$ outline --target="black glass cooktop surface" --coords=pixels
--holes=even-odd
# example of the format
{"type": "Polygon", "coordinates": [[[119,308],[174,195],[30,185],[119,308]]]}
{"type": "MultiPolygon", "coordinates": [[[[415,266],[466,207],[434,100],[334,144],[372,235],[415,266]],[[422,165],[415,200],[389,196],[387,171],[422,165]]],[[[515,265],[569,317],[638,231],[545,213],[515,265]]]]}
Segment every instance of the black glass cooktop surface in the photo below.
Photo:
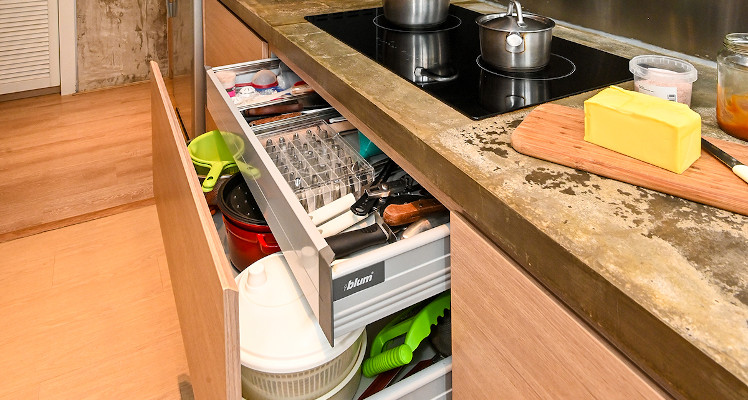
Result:
{"type": "Polygon", "coordinates": [[[305,17],[311,23],[419,87],[423,90],[467,116],[476,120],[619,83],[632,79],[627,59],[556,37],[552,38],[550,63],[544,69],[535,72],[511,73],[493,68],[481,59],[478,29],[475,19],[482,14],[451,4],[449,17],[442,25],[426,30],[407,30],[390,24],[384,17],[381,8],[375,8],[305,17]]]}

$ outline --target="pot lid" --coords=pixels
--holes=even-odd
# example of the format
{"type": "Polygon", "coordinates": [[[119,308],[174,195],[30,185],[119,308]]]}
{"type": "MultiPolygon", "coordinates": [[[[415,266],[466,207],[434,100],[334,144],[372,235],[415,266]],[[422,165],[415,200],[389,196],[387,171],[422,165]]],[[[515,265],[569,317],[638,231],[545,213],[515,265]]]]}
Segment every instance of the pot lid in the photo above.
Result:
{"type": "Polygon", "coordinates": [[[249,224],[265,226],[267,224],[261,211],[250,191],[241,173],[236,173],[219,189],[218,206],[223,214],[233,219],[249,224]]]}
{"type": "Polygon", "coordinates": [[[512,15],[503,14],[491,14],[479,18],[478,23],[481,26],[489,29],[510,32],[536,32],[545,30],[555,27],[555,22],[547,18],[528,13],[523,14],[524,27],[519,25],[517,17],[512,15]],[[484,18],[486,17],[493,17],[491,18],[484,18]]]}
{"type": "Polygon", "coordinates": [[[239,295],[240,356],[242,365],[252,369],[269,373],[290,373],[303,371],[321,365],[334,359],[355,343],[364,328],[336,337],[334,348],[330,346],[302,292],[292,274],[284,256],[280,253],[275,253],[260,260],[249,266],[236,277],[239,295]]]}
{"type": "Polygon", "coordinates": [[[555,26],[555,22],[549,18],[530,13],[523,12],[520,3],[515,0],[509,2],[506,13],[496,14],[490,14],[479,17],[476,21],[479,26],[489,29],[510,32],[536,32],[551,29],[555,26]]]}

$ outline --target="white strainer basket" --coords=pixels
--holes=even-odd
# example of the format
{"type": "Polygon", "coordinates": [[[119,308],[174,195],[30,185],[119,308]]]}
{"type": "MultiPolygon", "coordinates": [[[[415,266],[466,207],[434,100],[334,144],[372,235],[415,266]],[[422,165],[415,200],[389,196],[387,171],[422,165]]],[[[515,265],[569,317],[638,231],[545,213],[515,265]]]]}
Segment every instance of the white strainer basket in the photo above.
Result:
{"type": "Polygon", "coordinates": [[[337,338],[334,347],[330,347],[325,337],[282,255],[277,253],[260,260],[248,267],[236,278],[239,290],[239,308],[241,357],[242,365],[242,396],[248,400],[292,400],[317,399],[338,386],[357,366],[357,357],[362,346],[366,346],[366,336],[363,328],[337,338]]]}

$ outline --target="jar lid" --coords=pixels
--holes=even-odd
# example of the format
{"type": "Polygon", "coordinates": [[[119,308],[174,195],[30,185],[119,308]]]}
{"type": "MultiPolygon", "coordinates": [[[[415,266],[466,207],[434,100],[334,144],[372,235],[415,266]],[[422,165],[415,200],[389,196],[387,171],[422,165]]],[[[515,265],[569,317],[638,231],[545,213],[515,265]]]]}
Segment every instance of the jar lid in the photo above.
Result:
{"type": "Polygon", "coordinates": [[[317,320],[292,274],[284,256],[280,253],[275,253],[257,261],[239,274],[236,278],[239,294],[240,355],[242,366],[268,373],[291,373],[305,371],[333,360],[354,344],[363,332],[363,328],[336,337],[335,346],[331,347],[317,320]]]}
{"type": "Polygon", "coordinates": [[[660,79],[666,82],[668,81],[691,82],[697,81],[697,70],[693,65],[683,60],[667,56],[653,55],[639,55],[630,60],[629,67],[630,71],[636,77],[644,79],[660,79]]]}
{"type": "Polygon", "coordinates": [[[731,33],[726,35],[723,41],[724,46],[729,49],[738,52],[744,53],[748,52],[748,33],[731,33]]]}

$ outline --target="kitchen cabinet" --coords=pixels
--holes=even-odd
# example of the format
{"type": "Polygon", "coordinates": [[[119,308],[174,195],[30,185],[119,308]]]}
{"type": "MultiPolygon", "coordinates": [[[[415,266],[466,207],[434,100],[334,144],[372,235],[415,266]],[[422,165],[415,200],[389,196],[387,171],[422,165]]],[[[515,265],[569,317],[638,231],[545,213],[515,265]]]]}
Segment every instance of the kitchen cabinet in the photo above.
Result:
{"type": "Polygon", "coordinates": [[[669,399],[645,376],[524,272],[521,267],[458,215],[451,214],[453,267],[452,311],[453,353],[453,390],[460,398],[481,399],[597,398],[602,399],[669,399]]]}
{"type": "MultiPolygon", "coordinates": [[[[173,108],[157,66],[152,63],[152,104],[154,191],[171,278],[190,371],[191,383],[197,399],[240,399],[241,380],[240,375],[238,308],[238,290],[232,274],[232,268],[223,250],[193,167],[173,108]]],[[[386,272],[388,259],[396,259],[398,266],[407,267],[402,258],[402,254],[416,265],[412,268],[420,272],[433,268],[426,278],[409,284],[390,279],[391,285],[374,286],[347,297],[341,308],[350,315],[362,312],[366,315],[347,320],[337,332],[360,327],[449,288],[449,227],[445,226],[420,235],[420,240],[410,242],[424,244],[408,251],[402,249],[409,247],[389,245],[390,250],[369,252],[366,260],[383,264],[386,272]],[[434,263],[420,262],[419,252],[434,253],[430,246],[440,249],[434,263]],[[367,295],[371,298],[368,302],[354,303],[367,295]],[[390,296],[383,288],[388,288],[397,296],[390,296]]],[[[420,398],[420,393],[441,393],[441,398],[449,398],[451,385],[449,379],[451,359],[447,358],[395,385],[377,397],[383,399],[406,398],[420,398]]],[[[244,119],[231,118],[252,134],[244,119]]],[[[262,174],[276,175],[277,171],[265,169],[262,174]]],[[[407,280],[408,272],[405,268],[399,275],[407,280]]],[[[213,89],[223,91],[219,84],[213,89]]]]}
{"type": "Polygon", "coordinates": [[[205,65],[212,66],[226,65],[268,58],[270,54],[268,43],[247,26],[229,10],[217,0],[204,0],[204,38],[205,48],[204,53],[205,65]]]}

